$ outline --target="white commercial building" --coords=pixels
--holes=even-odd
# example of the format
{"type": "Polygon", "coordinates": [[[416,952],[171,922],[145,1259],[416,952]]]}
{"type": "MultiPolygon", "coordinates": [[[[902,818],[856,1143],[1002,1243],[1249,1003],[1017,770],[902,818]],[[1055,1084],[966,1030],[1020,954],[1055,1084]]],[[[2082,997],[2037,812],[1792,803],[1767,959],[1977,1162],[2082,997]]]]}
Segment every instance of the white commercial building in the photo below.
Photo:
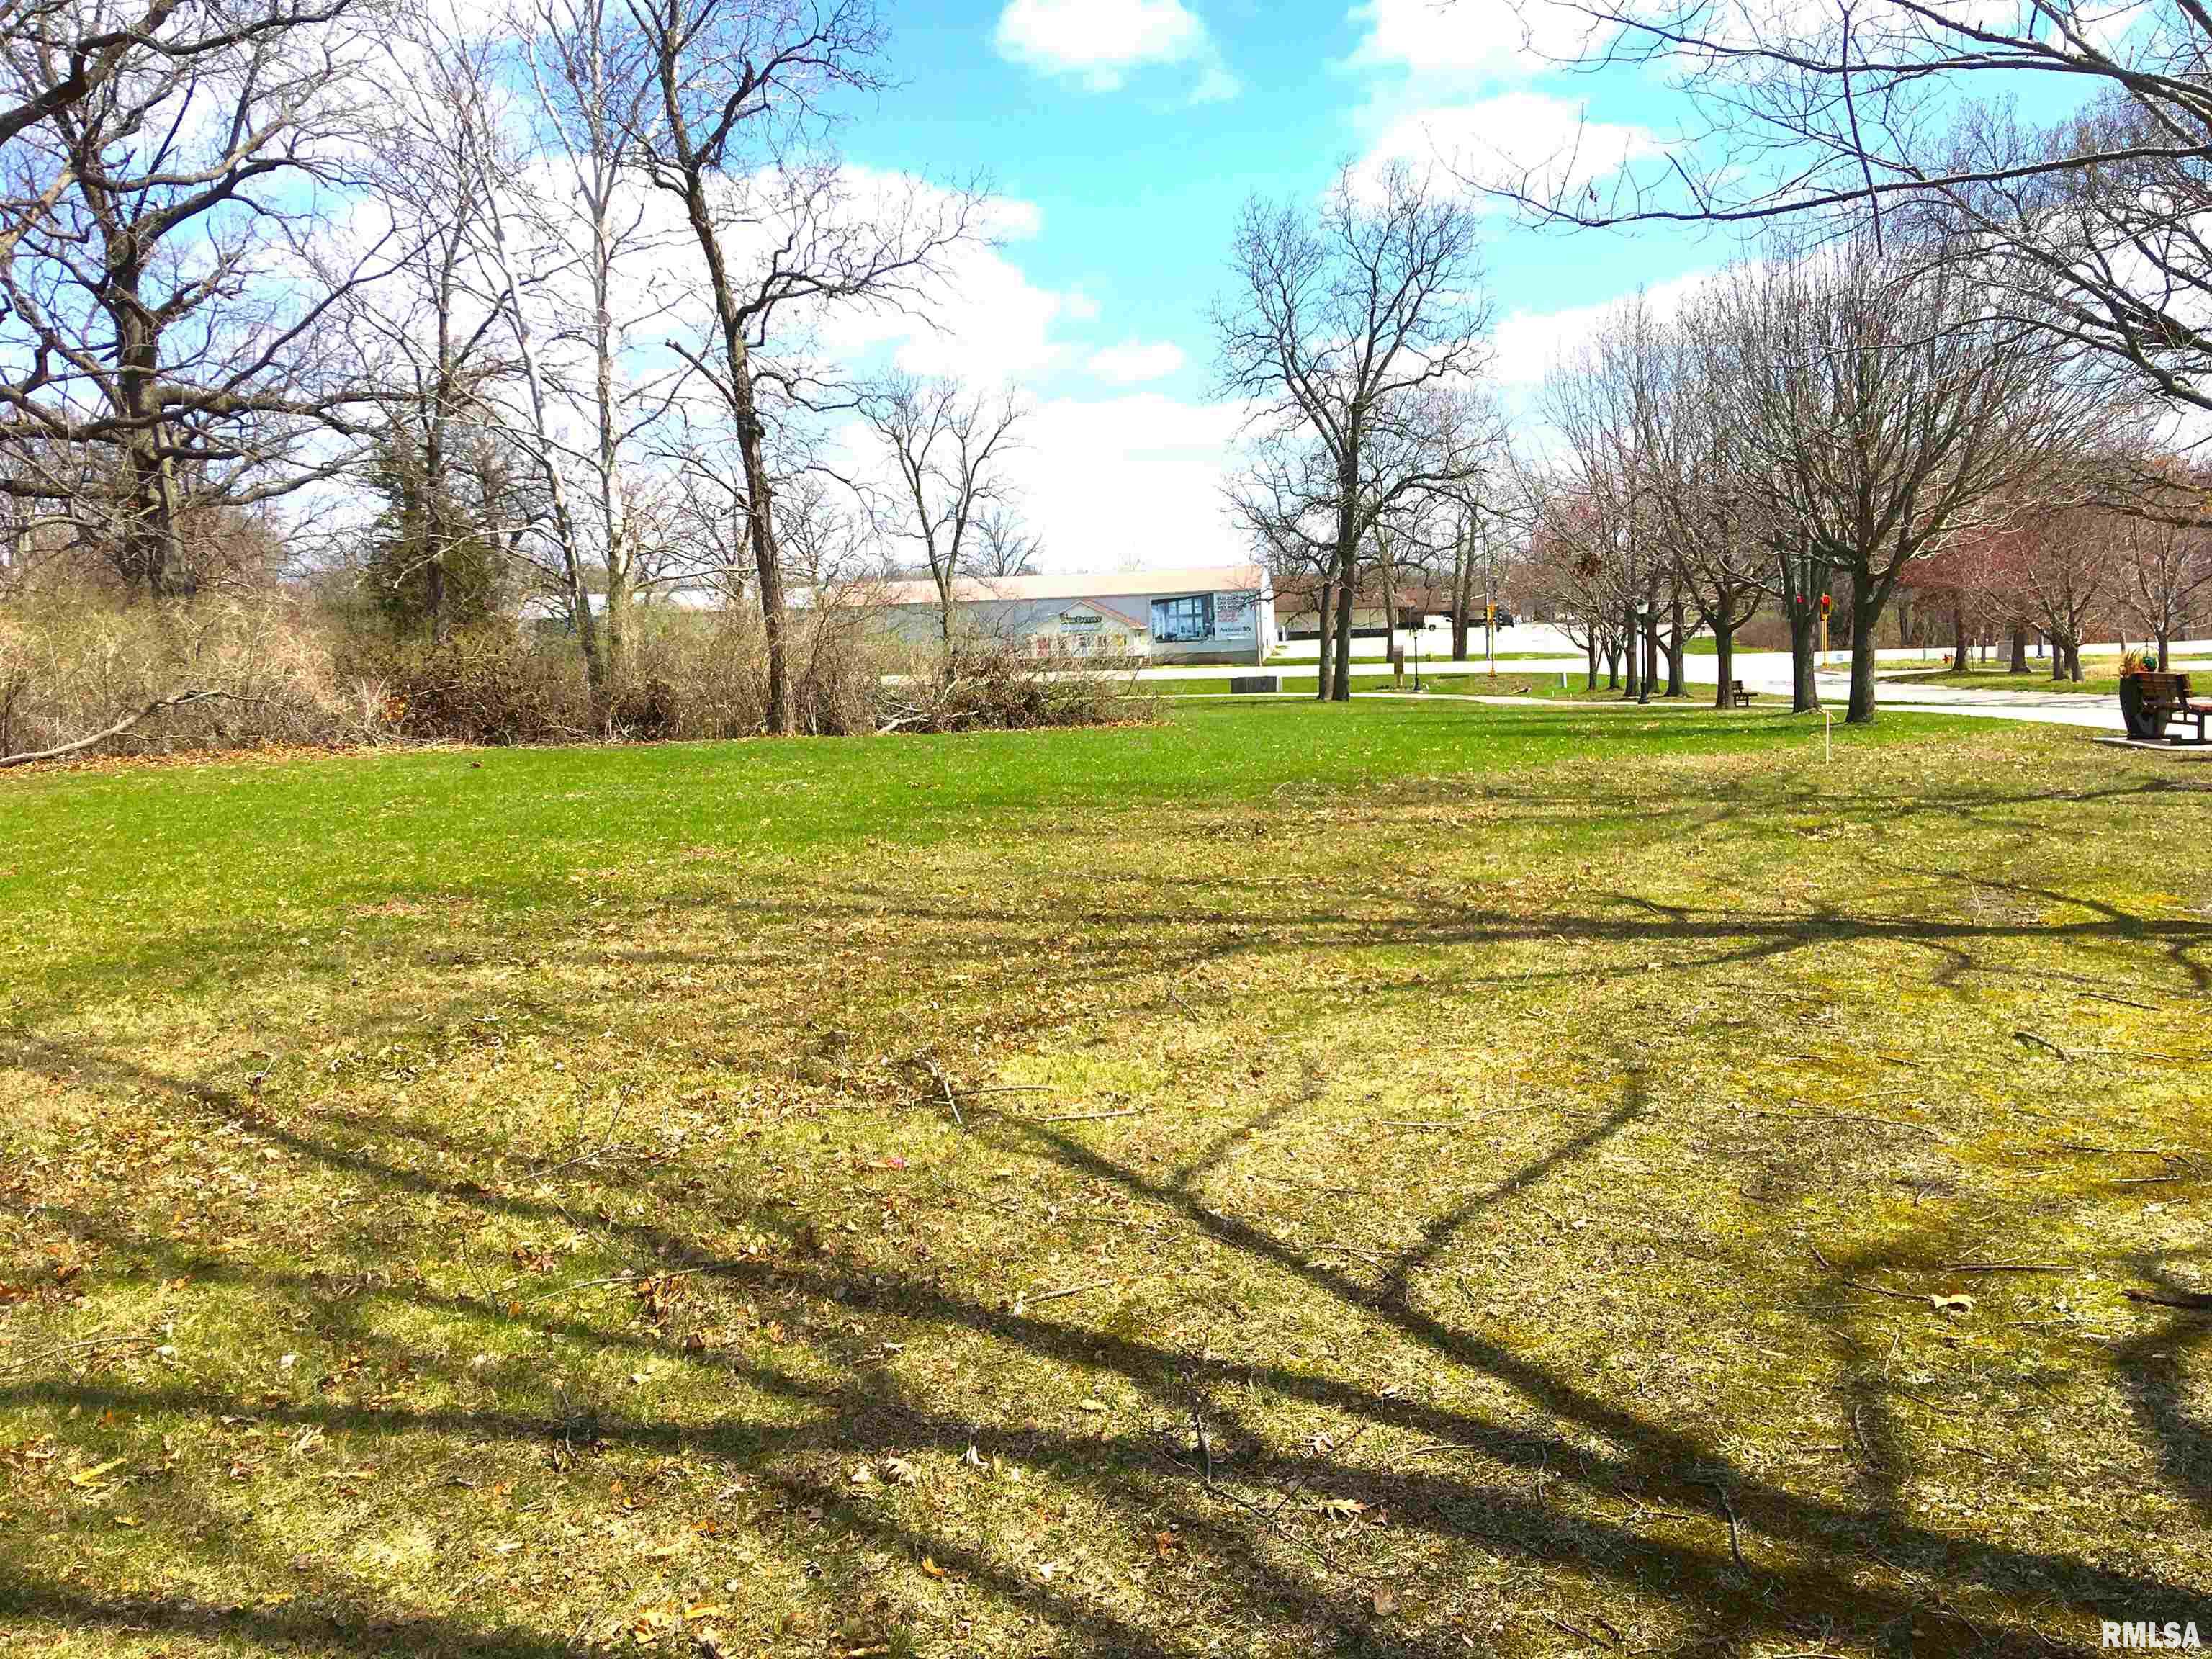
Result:
{"type": "MultiPolygon", "coordinates": [[[[955,584],[956,629],[1006,642],[1033,656],[1072,655],[1149,659],[1157,661],[1260,663],[1276,640],[1273,591],[1262,566],[1243,564],[1188,568],[961,579],[955,584]]],[[[934,582],[921,580],[890,582],[867,589],[867,603],[888,614],[901,634],[920,641],[941,635],[940,599],[934,582]]]]}

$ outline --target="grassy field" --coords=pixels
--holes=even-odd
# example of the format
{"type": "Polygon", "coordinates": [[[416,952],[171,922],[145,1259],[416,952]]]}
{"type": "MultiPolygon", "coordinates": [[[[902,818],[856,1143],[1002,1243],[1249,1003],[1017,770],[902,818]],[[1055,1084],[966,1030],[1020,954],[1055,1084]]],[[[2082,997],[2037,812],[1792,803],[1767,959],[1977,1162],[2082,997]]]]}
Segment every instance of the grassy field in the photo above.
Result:
{"type": "Polygon", "coordinates": [[[2055,731],[1899,719],[1820,742],[1789,718],[1378,702],[1180,704],[1156,726],[1042,734],[100,766],[0,781],[0,1609],[4,1655],[2088,1655],[2103,1620],[2212,1620],[2212,1323],[2203,1191],[2211,1153],[2212,866],[2212,772],[2055,731]]]}

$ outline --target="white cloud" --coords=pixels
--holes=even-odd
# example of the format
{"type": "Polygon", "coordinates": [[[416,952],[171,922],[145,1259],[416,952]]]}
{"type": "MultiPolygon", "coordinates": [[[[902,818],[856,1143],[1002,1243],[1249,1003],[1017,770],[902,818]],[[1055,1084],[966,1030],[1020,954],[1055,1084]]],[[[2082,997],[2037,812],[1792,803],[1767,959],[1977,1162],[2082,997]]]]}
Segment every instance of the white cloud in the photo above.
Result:
{"type": "Polygon", "coordinates": [[[1553,62],[1572,58],[1583,48],[1590,27],[1586,13],[1556,0],[1459,0],[1447,6],[1436,0],[1363,0],[1351,9],[1349,21],[1365,31],[1346,66],[1359,72],[1402,71],[1422,81],[1472,86],[1524,79],[1542,72],[1553,62]]]}
{"type": "Polygon", "coordinates": [[[1179,0],[1008,0],[997,25],[996,43],[1001,56],[1046,73],[1075,76],[1091,91],[1119,90],[1132,70],[1152,66],[1194,64],[1202,71],[1191,96],[1194,101],[1215,101],[1236,95],[1240,86],[1220,63],[1218,50],[1202,20],[1179,0]]]}
{"type": "Polygon", "coordinates": [[[1126,71],[1139,65],[1182,62],[1204,50],[1207,38],[1203,22],[1177,0],[1010,0],[999,21],[996,40],[1002,55],[1048,72],[1082,74],[1098,90],[1118,88],[1126,71]]]}
{"type": "Polygon", "coordinates": [[[1372,181],[1392,161],[1404,161],[1419,171],[1440,166],[1473,181],[1522,185],[1534,193],[1582,185],[1607,175],[1631,161],[1662,153],[1663,146],[1651,131],[1638,126],[1588,120],[1580,106],[1570,100],[1534,92],[1517,90],[1467,104],[1414,109],[1393,119],[1376,136],[1356,170],[1362,181],[1372,181]]]}
{"type": "Polygon", "coordinates": [[[1235,404],[1195,404],[1149,392],[1103,399],[1054,398],[1037,408],[1014,464],[1027,520],[1039,533],[1046,567],[1064,570],[1114,570],[1135,559],[1153,566],[1227,562],[1249,556],[1249,544],[1226,510],[1220,487],[1231,467],[1243,410],[1235,404]]]}
{"type": "MultiPolygon", "coordinates": [[[[1577,350],[1616,307],[1632,296],[1632,290],[1601,302],[1548,313],[1515,311],[1498,322],[1493,334],[1495,380],[1508,387],[1526,387],[1540,381],[1553,366],[1577,350]]],[[[1654,315],[1669,317],[1687,296],[1716,274],[1711,270],[1697,270],[1644,289],[1644,297],[1654,315]]]]}
{"type": "Polygon", "coordinates": [[[1218,60],[1206,66],[1190,94],[1189,101],[1195,105],[1225,101],[1237,97],[1243,90],[1242,82],[1218,60]]]}
{"type": "Polygon", "coordinates": [[[1132,339],[1101,350],[1091,356],[1086,366],[1093,376],[1115,386],[1134,386],[1164,379],[1180,371],[1187,362],[1184,352],[1171,342],[1144,342],[1132,339]]]}
{"type": "MultiPolygon", "coordinates": [[[[911,374],[954,376],[978,387],[1039,377],[1059,365],[1070,349],[1054,337],[1060,325],[1095,316],[1096,305],[1079,292],[1061,292],[1034,285],[1005,246],[1034,240],[1042,230],[1042,215],[1035,204],[1002,196],[984,204],[980,228],[996,241],[961,244],[941,257],[926,307],[829,307],[815,319],[822,349],[833,360],[858,368],[878,366],[885,359],[911,374]]],[[[868,203],[916,186],[908,175],[850,168],[856,203],[868,203]]]]}

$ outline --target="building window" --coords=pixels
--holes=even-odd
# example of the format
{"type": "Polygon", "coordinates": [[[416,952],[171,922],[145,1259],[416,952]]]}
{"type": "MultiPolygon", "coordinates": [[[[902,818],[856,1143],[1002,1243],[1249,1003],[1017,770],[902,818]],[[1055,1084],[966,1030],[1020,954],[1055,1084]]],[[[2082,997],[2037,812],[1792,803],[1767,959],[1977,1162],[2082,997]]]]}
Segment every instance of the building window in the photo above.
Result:
{"type": "Polygon", "coordinates": [[[1154,640],[1164,642],[1202,641],[1212,638],[1214,630],[1214,605],[1212,594],[1153,600],[1151,632],[1154,640]]]}

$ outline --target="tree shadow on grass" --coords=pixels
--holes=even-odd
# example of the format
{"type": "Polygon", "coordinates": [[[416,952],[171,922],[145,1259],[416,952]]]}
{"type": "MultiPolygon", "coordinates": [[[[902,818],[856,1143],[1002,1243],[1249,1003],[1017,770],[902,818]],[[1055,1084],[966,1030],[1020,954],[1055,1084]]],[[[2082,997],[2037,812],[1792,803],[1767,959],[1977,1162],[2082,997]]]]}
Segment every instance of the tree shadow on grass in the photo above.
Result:
{"type": "MultiPolygon", "coordinates": [[[[832,1531],[950,1570],[1089,1651],[1164,1655],[1182,1648],[1158,1628],[1116,1619],[1079,1594],[1041,1583],[975,1545],[856,1499],[837,1478],[843,1460],[984,1446],[1058,1470],[1150,1531],[1165,1522],[1214,1564],[1208,1595],[1243,1626],[1301,1631],[1349,1650],[1430,1656],[1460,1650],[1455,1632],[1400,1633],[1361,1596],[1358,1559],[1333,1559],[1306,1522],[1267,1523],[1261,1513],[1272,1493],[1305,1490],[1389,1506],[1395,1528],[1527,1567],[1552,1568],[1613,1597],[1653,1597],[1729,1643],[1823,1627],[1879,1644],[1917,1618],[1959,1618],[1945,1651],[2010,1653],[2025,1630],[2013,1622],[2039,1603],[2072,1608],[2087,1631],[2113,1609],[2186,1607],[2192,1590],[2064,1554],[1937,1531],[1889,1510],[1799,1493],[1738,1462],[1692,1425],[1656,1421],[1569,1376],[1411,1305],[1401,1278],[1372,1287],[1196,1196],[1188,1173],[1155,1180],[1050,1125],[997,1123],[981,1131],[1114,1188],[1317,1298],[1374,1319],[1437,1361],[1501,1382],[1572,1430],[1569,1433],[1376,1393],[1359,1379],[1258,1360],[1237,1365],[1272,1393],[1551,1481],[1571,1503],[1502,1481],[1275,1447],[1209,1481],[1155,1434],[1058,1432],[951,1415],[811,1338],[805,1358],[842,1378],[825,1383],[736,1350],[688,1351],[657,1332],[613,1331],[540,1302],[510,1310],[398,1285],[372,1294],[463,1325],[516,1325],[585,1351],[611,1349],[719,1370],[744,1391],[806,1409],[796,1426],[753,1422],[740,1407],[711,1422],[682,1423],[594,1406],[594,1436],[604,1444],[699,1457],[820,1511],[832,1531]],[[1651,1500],[1706,1517],[1705,1541],[1656,1540],[1595,1505],[1651,1500]],[[1946,1587],[1934,1596],[1875,1570],[1899,1561],[1946,1587]]],[[[1171,1417],[1194,1356],[1082,1323],[990,1306],[923,1274],[857,1267],[787,1249],[769,1262],[730,1259],[690,1235],[602,1212],[594,1226],[624,1243],[645,1274],[679,1267],[755,1296],[770,1291],[842,1304],[882,1333],[967,1332],[1006,1353],[1119,1376],[1171,1417]]],[[[98,1594],[10,1567],[0,1574],[0,1606],[44,1623],[222,1635],[271,1645],[323,1644],[332,1652],[479,1651],[523,1659],[565,1650],[551,1638],[456,1615],[425,1618],[357,1584],[309,1571],[301,1601],[318,1612],[206,1608],[98,1594]]],[[[254,1399],[221,1389],[117,1386],[55,1374],[0,1386],[0,1409],[282,1422],[354,1435],[442,1437],[464,1449],[502,1441],[550,1447],[568,1430],[567,1414],[254,1399]]],[[[540,1225],[574,1220],[556,1201],[395,1164],[362,1146],[338,1145],[218,1090],[85,1056],[104,1086],[155,1093],[212,1122],[240,1122],[295,1154],[376,1185],[540,1225]]],[[[1602,1124],[1492,1189],[1520,1192],[1644,1111],[1638,1083],[1602,1124]]],[[[419,1375],[441,1376],[454,1362],[339,1312],[333,1340],[377,1340],[419,1375]]],[[[217,1272],[271,1298],[317,1302],[319,1281],[232,1263],[217,1272]]],[[[82,1214],[55,1218],[70,1229],[160,1254],[160,1237],[82,1214]]],[[[1424,1243],[1431,1251],[1471,1211],[1462,1206],[1424,1243]]],[[[2049,1651],[2087,1651],[2080,1644],[2038,1637],[2049,1651]]]]}

